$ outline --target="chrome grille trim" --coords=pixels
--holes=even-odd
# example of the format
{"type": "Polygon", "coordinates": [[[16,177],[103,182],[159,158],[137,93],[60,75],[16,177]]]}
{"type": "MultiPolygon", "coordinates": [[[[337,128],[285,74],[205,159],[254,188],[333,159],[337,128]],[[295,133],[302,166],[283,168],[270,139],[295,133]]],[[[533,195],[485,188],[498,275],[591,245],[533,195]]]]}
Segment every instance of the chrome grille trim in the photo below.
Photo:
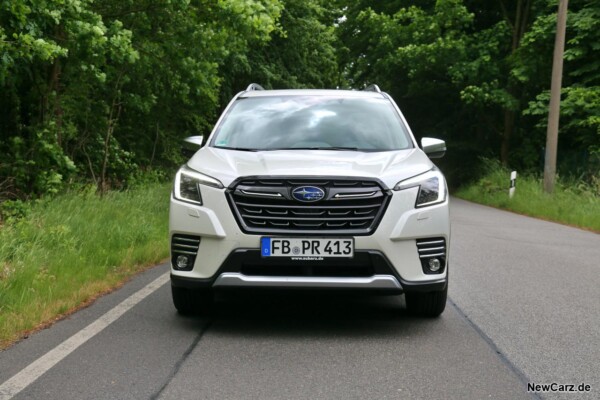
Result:
{"type": "Polygon", "coordinates": [[[378,193],[375,191],[371,192],[369,192],[354,194],[339,194],[339,193],[334,196],[334,198],[351,198],[366,197],[370,197],[375,195],[378,193]]]}
{"type": "Polygon", "coordinates": [[[200,241],[199,237],[179,235],[176,234],[172,236],[171,245],[172,253],[179,253],[191,255],[196,255],[199,247],[200,241]]]}
{"type": "Polygon", "coordinates": [[[246,190],[240,189],[241,193],[248,195],[256,196],[275,197],[281,197],[283,196],[279,193],[268,193],[262,192],[264,193],[258,192],[251,192],[246,190]]]}
{"type": "Polygon", "coordinates": [[[446,243],[444,238],[430,238],[428,239],[417,239],[416,244],[419,255],[420,258],[441,257],[445,257],[447,252],[446,251],[446,243]]]}

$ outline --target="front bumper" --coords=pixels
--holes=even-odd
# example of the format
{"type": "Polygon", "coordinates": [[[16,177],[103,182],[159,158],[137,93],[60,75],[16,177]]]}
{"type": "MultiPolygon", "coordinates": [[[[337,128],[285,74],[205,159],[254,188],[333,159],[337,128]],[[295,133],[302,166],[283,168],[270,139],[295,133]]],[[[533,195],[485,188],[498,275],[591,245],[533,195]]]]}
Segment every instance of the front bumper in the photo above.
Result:
{"type": "Polygon", "coordinates": [[[355,258],[338,261],[303,263],[261,258],[259,252],[261,235],[244,233],[239,227],[226,200],[224,190],[202,186],[203,207],[171,199],[170,216],[170,235],[192,235],[201,237],[198,253],[191,271],[183,271],[172,268],[171,277],[173,286],[256,287],[356,288],[397,291],[423,290],[427,291],[442,290],[447,284],[447,267],[439,274],[424,274],[416,244],[416,239],[438,237],[444,238],[448,250],[450,229],[448,202],[421,209],[414,208],[418,188],[413,188],[394,192],[384,215],[376,231],[367,236],[354,236],[355,258]],[[305,270],[314,268],[315,272],[305,270]]]}
{"type": "Polygon", "coordinates": [[[443,290],[447,284],[446,276],[438,276],[434,279],[426,282],[412,282],[404,280],[397,272],[386,256],[377,251],[357,251],[354,259],[344,265],[329,261],[324,261],[317,265],[308,266],[297,261],[279,260],[262,260],[259,251],[254,249],[238,249],[231,253],[213,277],[205,279],[198,279],[171,273],[171,281],[173,286],[186,288],[235,287],[239,288],[250,287],[270,288],[343,289],[358,289],[390,292],[397,293],[408,291],[436,291],[443,290]]]}

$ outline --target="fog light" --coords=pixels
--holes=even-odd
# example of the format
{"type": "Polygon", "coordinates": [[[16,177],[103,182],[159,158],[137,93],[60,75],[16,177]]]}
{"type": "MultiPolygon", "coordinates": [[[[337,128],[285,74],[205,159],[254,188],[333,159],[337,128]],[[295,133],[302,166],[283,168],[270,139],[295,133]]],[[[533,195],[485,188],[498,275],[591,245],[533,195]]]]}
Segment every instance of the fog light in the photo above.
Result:
{"type": "Polygon", "coordinates": [[[428,262],[428,266],[430,270],[430,271],[435,272],[439,271],[441,267],[441,263],[439,259],[435,258],[431,258],[428,262]]]}
{"type": "Polygon", "coordinates": [[[176,260],[177,268],[179,269],[183,269],[187,268],[189,263],[189,259],[188,256],[183,255],[179,255],[176,260]]]}

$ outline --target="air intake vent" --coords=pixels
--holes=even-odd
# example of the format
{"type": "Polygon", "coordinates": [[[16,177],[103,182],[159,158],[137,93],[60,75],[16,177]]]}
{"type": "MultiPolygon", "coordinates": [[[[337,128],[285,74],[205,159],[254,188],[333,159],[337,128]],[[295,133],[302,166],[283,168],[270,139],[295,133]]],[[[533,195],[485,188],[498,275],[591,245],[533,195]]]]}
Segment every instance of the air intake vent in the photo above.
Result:
{"type": "Polygon", "coordinates": [[[172,236],[171,243],[171,260],[173,268],[180,270],[192,270],[198,251],[200,243],[200,237],[196,236],[176,234],[172,236]]]}
{"type": "Polygon", "coordinates": [[[417,239],[416,244],[423,270],[425,274],[438,274],[444,271],[446,264],[446,256],[447,252],[445,239],[441,237],[433,238],[417,239]]]}
{"type": "Polygon", "coordinates": [[[236,181],[227,191],[228,199],[241,229],[247,233],[266,234],[287,234],[291,233],[329,235],[338,234],[369,235],[375,230],[391,197],[391,193],[378,180],[365,178],[342,178],[292,177],[288,178],[248,177],[236,181]]]}

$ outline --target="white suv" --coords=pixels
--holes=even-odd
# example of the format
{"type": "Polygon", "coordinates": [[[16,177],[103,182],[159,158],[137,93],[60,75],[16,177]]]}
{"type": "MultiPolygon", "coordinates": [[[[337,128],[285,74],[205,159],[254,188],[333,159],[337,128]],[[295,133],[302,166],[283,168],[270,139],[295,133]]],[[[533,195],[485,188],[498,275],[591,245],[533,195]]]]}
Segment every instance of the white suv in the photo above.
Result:
{"type": "Polygon", "coordinates": [[[420,150],[402,114],[390,96],[373,85],[362,91],[326,90],[266,90],[252,83],[247,89],[234,97],[205,142],[201,136],[185,139],[201,147],[177,173],[170,203],[171,277],[173,303],[180,313],[206,312],[212,303],[214,289],[227,287],[336,289],[371,290],[405,295],[408,311],[427,316],[438,316],[445,308],[448,283],[448,254],[450,231],[447,187],[444,176],[429,159],[443,156],[446,148],[442,140],[423,138],[420,150]]]}

